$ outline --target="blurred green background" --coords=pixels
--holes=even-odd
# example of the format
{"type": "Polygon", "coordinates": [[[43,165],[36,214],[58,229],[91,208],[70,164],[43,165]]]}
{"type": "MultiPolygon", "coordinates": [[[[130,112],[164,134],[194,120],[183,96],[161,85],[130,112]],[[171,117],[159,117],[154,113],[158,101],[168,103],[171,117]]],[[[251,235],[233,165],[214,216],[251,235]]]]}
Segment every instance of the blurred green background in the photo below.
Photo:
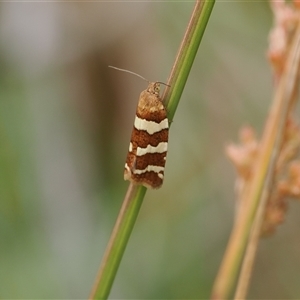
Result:
{"type": "MultiPolygon", "coordinates": [[[[135,2],[88,2],[0,3],[0,299],[83,299],[88,296],[128,184],[123,181],[123,169],[139,94],[148,84],[133,76],[110,69],[108,65],[129,69],[152,80],[166,81],[195,3],[167,1],[135,2]]],[[[266,58],[269,31],[272,25],[272,15],[267,2],[219,1],[215,6],[171,128],[164,187],[156,191],[148,191],[111,292],[111,299],[208,299],[233,224],[235,204],[234,186],[236,173],[224,153],[225,146],[232,141],[236,141],[240,127],[249,123],[261,132],[272,97],[272,74],[266,58]]],[[[294,203],[290,208],[287,221],[275,235],[261,242],[249,294],[250,299],[299,299],[300,240],[297,231],[300,225],[300,208],[294,203]]]]}

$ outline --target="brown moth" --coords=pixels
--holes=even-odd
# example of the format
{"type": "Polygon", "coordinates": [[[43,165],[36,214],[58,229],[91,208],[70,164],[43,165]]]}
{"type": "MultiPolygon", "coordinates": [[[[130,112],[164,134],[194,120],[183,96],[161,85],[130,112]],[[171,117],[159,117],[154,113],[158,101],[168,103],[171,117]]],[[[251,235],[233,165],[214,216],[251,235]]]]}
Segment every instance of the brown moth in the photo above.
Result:
{"type": "Polygon", "coordinates": [[[124,170],[124,179],[130,181],[135,184],[139,184],[149,188],[160,188],[162,185],[164,177],[164,171],[166,160],[168,141],[169,124],[166,110],[159,95],[160,89],[160,84],[165,84],[161,82],[150,82],[141,76],[130,71],[113,67],[113,68],[134,74],[146,80],[149,84],[146,90],[141,92],[136,112],[135,119],[124,170]]]}

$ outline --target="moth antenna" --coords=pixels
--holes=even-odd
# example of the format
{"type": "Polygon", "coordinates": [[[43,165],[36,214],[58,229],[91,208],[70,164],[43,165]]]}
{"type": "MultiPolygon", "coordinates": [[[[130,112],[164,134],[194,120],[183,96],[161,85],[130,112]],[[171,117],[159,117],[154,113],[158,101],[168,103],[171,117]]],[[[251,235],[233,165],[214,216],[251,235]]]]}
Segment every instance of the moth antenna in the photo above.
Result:
{"type": "Polygon", "coordinates": [[[166,86],[170,87],[172,86],[163,82],[156,82],[162,84],[166,86]]]}
{"type": "MultiPolygon", "coordinates": [[[[124,69],[119,68],[112,66],[109,65],[108,67],[111,68],[121,71],[129,73],[135,75],[148,82],[149,84],[150,82],[150,81],[142,76],[134,72],[124,69]]],[[[171,86],[163,82],[156,82],[162,84],[166,86],[171,87],[171,86]]]]}
{"type": "Polygon", "coordinates": [[[108,67],[121,71],[129,73],[135,75],[148,82],[149,83],[150,81],[142,76],[134,72],[124,69],[119,68],[112,66],[109,65],[108,67]]]}

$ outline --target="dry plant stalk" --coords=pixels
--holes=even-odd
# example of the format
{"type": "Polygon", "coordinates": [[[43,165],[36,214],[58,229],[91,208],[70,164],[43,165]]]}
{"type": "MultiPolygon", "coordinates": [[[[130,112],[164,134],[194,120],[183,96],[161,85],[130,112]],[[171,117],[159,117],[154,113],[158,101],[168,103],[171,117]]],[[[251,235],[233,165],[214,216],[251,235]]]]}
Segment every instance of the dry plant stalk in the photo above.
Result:
{"type": "MultiPolygon", "coordinates": [[[[288,78],[287,84],[293,83],[291,86],[290,97],[281,101],[288,101],[288,119],[282,132],[283,136],[278,146],[278,153],[277,158],[274,164],[273,172],[269,175],[269,185],[264,189],[252,228],[239,279],[235,296],[236,299],[244,299],[245,297],[251,275],[253,263],[257,247],[260,234],[264,235],[268,235],[274,232],[277,226],[284,221],[289,197],[299,198],[300,194],[300,161],[296,160],[300,149],[300,128],[292,116],[292,112],[297,94],[297,83],[299,63],[299,58],[296,60],[297,54],[293,50],[293,45],[299,53],[299,29],[299,19],[298,2],[293,6],[287,4],[283,1],[278,1],[274,0],[271,3],[275,18],[275,25],[270,34],[270,45],[268,53],[268,57],[272,65],[274,73],[275,83],[278,86],[283,77],[284,73],[289,71],[288,60],[292,60],[297,69],[294,73],[292,78],[288,78]]],[[[227,148],[227,153],[235,165],[238,171],[237,188],[238,199],[244,199],[243,195],[248,189],[253,177],[255,162],[259,155],[261,148],[260,144],[257,140],[253,129],[249,126],[242,129],[240,134],[241,146],[229,145],[227,148]]],[[[243,214],[243,208],[247,203],[239,203],[237,215],[243,214]]]]}
{"type": "MultiPolygon", "coordinates": [[[[298,198],[300,195],[300,178],[299,169],[300,161],[297,160],[300,148],[300,128],[293,115],[294,104],[297,97],[297,78],[293,78],[295,91],[288,100],[290,101],[289,118],[286,123],[283,139],[276,165],[272,185],[272,192],[269,196],[264,222],[262,230],[262,234],[268,234],[274,232],[277,225],[283,222],[287,206],[287,198],[291,197],[298,198]]],[[[294,5],[288,5],[283,1],[273,0],[271,3],[275,18],[275,25],[270,34],[270,46],[268,52],[268,57],[274,72],[275,83],[277,86],[287,66],[288,55],[291,54],[291,49],[292,41],[297,39],[296,33],[296,29],[300,22],[299,15],[300,2],[295,1],[294,5]]],[[[227,149],[227,153],[235,165],[238,170],[239,179],[245,185],[250,181],[254,163],[257,157],[259,149],[259,143],[256,138],[254,130],[250,126],[242,128],[240,138],[241,142],[241,146],[229,145],[227,149]]],[[[295,65],[299,66],[299,61],[295,61],[295,65]]]]}
{"type": "Polygon", "coordinates": [[[296,1],[289,5],[282,0],[272,0],[271,5],[275,18],[275,25],[270,34],[270,44],[268,52],[268,57],[274,70],[275,92],[272,106],[261,141],[257,141],[254,130],[249,126],[242,129],[240,135],[241,144],[237,146],[232,144],[225,150],[237,169],[238,177],[236,182],[238,203],[235,226],[216,281],[213,292],[213,299],[224,299],[228,297],[238,272],[241,260],[243,264],[239,275],[235,299],[244,299],[247,291],[258,242],[261,235],[269,235],[275,231],[276,227],[284,221],[289,197],[300,199],[300,162],[297,158],[300,148],[300,129],[292,114],[298,93],[298,89],[300,54],[300,3],[296,1]],[[238,243],[247,245],[246,249],[238,243]],[[226,280],[226,276],[232,277],[226,280]]]}
{"type": "MultiPolygon", "coordinates": [[[[277,160],[273,176],[271,191],[268,197],[267,205],[261,230],[261,235],[267,236],[275,232],[277,226],[284,222],[289,199],[300,199],[300,160],[298,158],[300,150],[300,128],[292,116],[287,121],[281,148],[277,160]]],[[[257,139],[253,128],[249,126],[244,126],[240,132],[240,145],[232,144],[228,145],[226,151],[228,156],[235,166],[238,174],[235,186],[237,195],[236,214],[237,216],[243,208],[243,203],[240,202],[242,194],[247,187],[253,175],[253,167],[259,151],[259,142],[257,139]]]]}

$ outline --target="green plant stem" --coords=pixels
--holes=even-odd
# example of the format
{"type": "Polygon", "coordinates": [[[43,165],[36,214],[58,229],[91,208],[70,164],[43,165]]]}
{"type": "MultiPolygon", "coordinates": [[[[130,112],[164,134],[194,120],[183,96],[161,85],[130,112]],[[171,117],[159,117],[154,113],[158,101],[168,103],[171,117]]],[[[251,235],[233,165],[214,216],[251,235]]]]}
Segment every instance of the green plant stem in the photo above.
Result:
{"type": "Polygon", "coordinates": [[[215,0],[211,0],[207,1],[197,1],[189,23],[179,50],[168,81],[169,87],[166,88],[162,98],[166,105],[168,113],[168,118],[170,123],[172,122],[176,110],[193,63],[202,38],[215,2],[215,0]]]}
{"type": "MultiPolygon", "coordinates": [[[[145,187],[130,184],[108,245],[106,250],[94,285],[91,293],[89,299],[107,299],[128,241],[139,212],[146,191],[145,187]]],[[[179,50],[168,81],[171,87],[165,90],[162,100],[165,104],[168,112],[169,121],[173,119],[177,107],[186,82],[207,24],[211,12],[215,1],[211,0],[209,1],[197,1],[183,40],[179,50]]]]}
{"type": "Polygon", "coordinates": [[[94,286],[89,299],[107,299],[119,265],[127,244],[129,238],[136,220],[146,192],[146,188],[142,186],[137,186],[130,183],[129,187],[126,194],[114,228],[110,238],[110,240],[103,258],[103,262],[100,268],[96,279],[96,283],[94,286]]]}

